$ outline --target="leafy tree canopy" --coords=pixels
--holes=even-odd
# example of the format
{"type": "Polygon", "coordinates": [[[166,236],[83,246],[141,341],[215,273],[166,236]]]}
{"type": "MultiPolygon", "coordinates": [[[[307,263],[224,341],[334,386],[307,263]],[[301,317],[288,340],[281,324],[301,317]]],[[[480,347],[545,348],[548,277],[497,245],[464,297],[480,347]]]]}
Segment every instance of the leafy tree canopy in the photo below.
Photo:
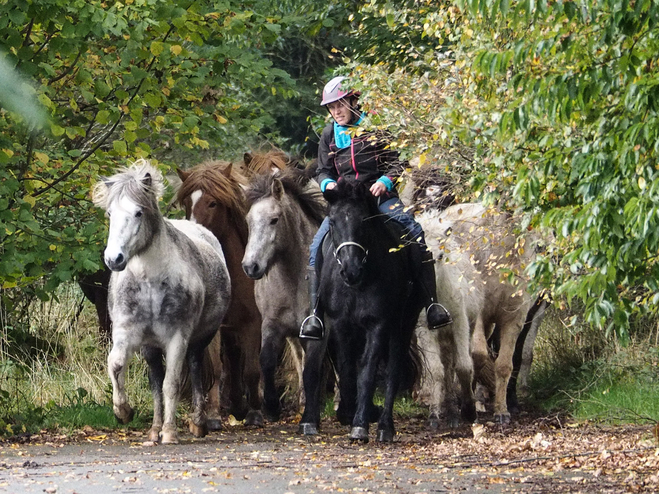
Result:
{"type": "Polygon", "coordinates": [[[241,152],[260,139],[265,128],[275,129],[273,116],[264,106],[263,91],[284,99],[297,95],[294,82],[286,71],[275,67],[265,53],[294,19],[281,14],[268,15],[260,2],[129,0],[110,4],[94,0],[55,0],[21,1],[11,0],[0,5],[0,56],[11,71],[3,70],[3,76],[14,77],[17,72],[34,83],[30,86],[17,78],[17,88],[2,88],[4,110],[0,110],[0,285],[6,307],[32,293],[44,299],[61,282],[69,280],[77,273],[101,269],[99,254],[105,241],[104,222],[89,200],[90,182],[139,156],[157,161],[166,173],[170,165],[189,166],[204,157],[241,152]],[[50,118],[42,133],[31,124],[30,113],[6,104],[12,91],[34,94],[50,118]]]}
{"type": "Polygon", "coordinates": [[[659,80],[657,68],[659,4],[650,0],[590,0],[585,2],[512,0],[437,2],[388,2],[373,0],[362,9],[361,27],[378,26],[363,53],[353,54],[349,65],[367,92],[365,97],[377,111],[384,124],[398,129],[399,144],[426,163],[440,163],[463,187],[463,198],[473,197],[526,212],[529,227],[546,227],[554,236],[551,250],[528,270],[535,280],[568,300],[581,300],[588,323],[626,335],[633,313],[656,312],[659,296],[657,255],[659,251],[658,207],[659,173],[657,166],[659,80]]]}

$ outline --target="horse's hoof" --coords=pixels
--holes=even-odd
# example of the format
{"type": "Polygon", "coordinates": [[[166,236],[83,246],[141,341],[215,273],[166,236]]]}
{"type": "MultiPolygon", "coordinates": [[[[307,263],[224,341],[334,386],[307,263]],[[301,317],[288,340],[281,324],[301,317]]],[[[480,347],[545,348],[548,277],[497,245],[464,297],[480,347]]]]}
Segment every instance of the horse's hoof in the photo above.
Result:
{"type": "Polygon", "coordinates": [[[437,415],[434,414],[429,417],[428,422],[428,427],[433,430],[438,430],[439,428],[440,423],[439,419],[437,415]]]}
{"type": "Polygon", "coordinates": [[[249,426],[260,427],[264,427],[264,421],[263,416],[261,412],[256,410],[250,410],[247,414],[245,418],[245,425],[249,426]]]}
{"type": "Polygon", "coordinates": [[[114,408],[114,413],[116,418],[120,423],[125,425],[129,423],[133,420],[135,413],[134,409],[127,404],[122,405],[122,406],[114,408]]]}
{"type": "Polygon", "coordinates": [[[312,423],[300,423],[298,429],[299,433],[305,435],[309,436],[313,436],[318,434],[318,429],[316,425],[312,423]]]}
{"type": "Polygon", "coordinates": [[[452,417],[447,418],[447,426],[452,429],[456,429],[459,428],[460,423],[458,418],[454,416],[452,417]]]}
{"type": "Polygon", "coordinates": [[[205,422],[204,422],[200,425],[195,424],[194,422],[190,421],[189,425],[189,429],[192,434],[197,438],[204,437],[208,434],[208,430],[205,422]]]}
{"type": "Polygon", "coordinates": [[[223,427],[222,422],[220,417],[215,417],[211,418],[207,418],[206,422],[206,426],[209,431],[219,431],[223,430],[223,427]]]}
{"type": "Polygon", "coordinates": [[[494,419],[495,423],[503,425],[509,425],[511,422],[511,418],[510,413],[503,413],[499,414],[494,414],[494,419]]]}
{"type": "Polygon", "coordinates": [[[359,441],[367,444],[369,440],[368,429],[364,427],[353,427],[349,436],[351,441],[355,442],[359,441]]]}
{"type": "Polygon", "coordinates": [[[148,440],[155,443],[159,442],[160,438],[160,427],[152,426],[148,433],[148,440]]]}
{"type": "Polygon", "coordinates": [[[389,442],[393,442],[395,433],[393,430],[378,429],[377,431],[377,435],[376,437],[378,442],[389,443],[389,442]]]}
{"type": "Polygon", "coordinates": [[[162,444],[178,444],[179,442],[176,430],[171,428],[163,428],[160,439],[162,444]]]}

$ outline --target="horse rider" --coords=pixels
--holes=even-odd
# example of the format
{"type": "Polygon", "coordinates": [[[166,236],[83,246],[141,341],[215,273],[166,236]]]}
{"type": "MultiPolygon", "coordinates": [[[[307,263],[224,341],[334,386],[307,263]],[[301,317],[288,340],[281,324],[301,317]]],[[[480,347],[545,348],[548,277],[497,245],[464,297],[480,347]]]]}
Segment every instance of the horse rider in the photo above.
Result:
{"type": "MultiPolygon", "coordinates": [[[[373,196],[377,197],[380,211],[403,225],[406,233],[405,238],[418,244],[418,248],[411,249],[416,278],[422,285],[427,297],[426,311],[428,326],[432,330],[453,322],[449,312],[440,304],[435,301],[436,285],[433,257],[426,245],[423,229],[415,220],[413,213],[406,211],[396,192],[396,181],[408,163],[399,159],[398,152],[391,149],[386,135],[382,132],[364,132],[356,136],[353,131],[363,122],[365,115],[359,105],[360,93],[344,86],[345,77],[339,76],[329,81],[323,89],[321,105],[327,108],[334,121],[326,126],[321,134],[316,177],[322,192],[333,189],[342,178],[350,178],[365,183],[373,196]]],[[[300,338],[321,339],[324,333],[323,316],[318,307],[318,292],[319,282],[315,266],[317,254],[325,235],[329,230],[329,218],[325,217],[310,246],[309,268],[307,267],[311,313],[303,322],[300,329],[300,338]]]]}

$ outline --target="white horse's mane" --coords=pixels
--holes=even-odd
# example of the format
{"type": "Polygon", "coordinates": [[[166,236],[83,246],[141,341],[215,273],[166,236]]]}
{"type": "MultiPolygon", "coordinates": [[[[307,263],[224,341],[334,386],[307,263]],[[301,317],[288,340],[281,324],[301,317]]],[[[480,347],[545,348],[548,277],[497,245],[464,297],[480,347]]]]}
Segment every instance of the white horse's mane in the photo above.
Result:
{"type": "Polygon", "coordinates": [[[153,194],[157,200],[161,198],[164,192],[164,180],[160,171],[147,160],[141,158],[132,163],[130,166],[121,168],[112,176],[108,178],[103,178],[95,184],[92,193],[92,198],[95,205],[104,209],[106,209],[111,200],[115,197],[119,190],[123,190],[126,186],[131,187],[136,191],[153,194]],[[145,180],[150,177],[150,181],[145,180]]]}

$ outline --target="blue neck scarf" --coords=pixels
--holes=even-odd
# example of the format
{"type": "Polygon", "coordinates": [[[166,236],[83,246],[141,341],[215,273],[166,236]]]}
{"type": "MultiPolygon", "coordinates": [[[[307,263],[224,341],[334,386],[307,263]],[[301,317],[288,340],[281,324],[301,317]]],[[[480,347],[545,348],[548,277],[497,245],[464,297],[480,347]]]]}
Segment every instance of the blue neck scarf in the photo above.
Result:
{"type": "Polygon", "coordinates": [[[335,143],[338,148],[343,149],[349,147],[351,143],[351,133],[350,128],[359,125],[365,117],[365,113],[362,112],[357,122],[354,124],[347,126],[342,126],[334,122],[334,137],[335,143]]]}

